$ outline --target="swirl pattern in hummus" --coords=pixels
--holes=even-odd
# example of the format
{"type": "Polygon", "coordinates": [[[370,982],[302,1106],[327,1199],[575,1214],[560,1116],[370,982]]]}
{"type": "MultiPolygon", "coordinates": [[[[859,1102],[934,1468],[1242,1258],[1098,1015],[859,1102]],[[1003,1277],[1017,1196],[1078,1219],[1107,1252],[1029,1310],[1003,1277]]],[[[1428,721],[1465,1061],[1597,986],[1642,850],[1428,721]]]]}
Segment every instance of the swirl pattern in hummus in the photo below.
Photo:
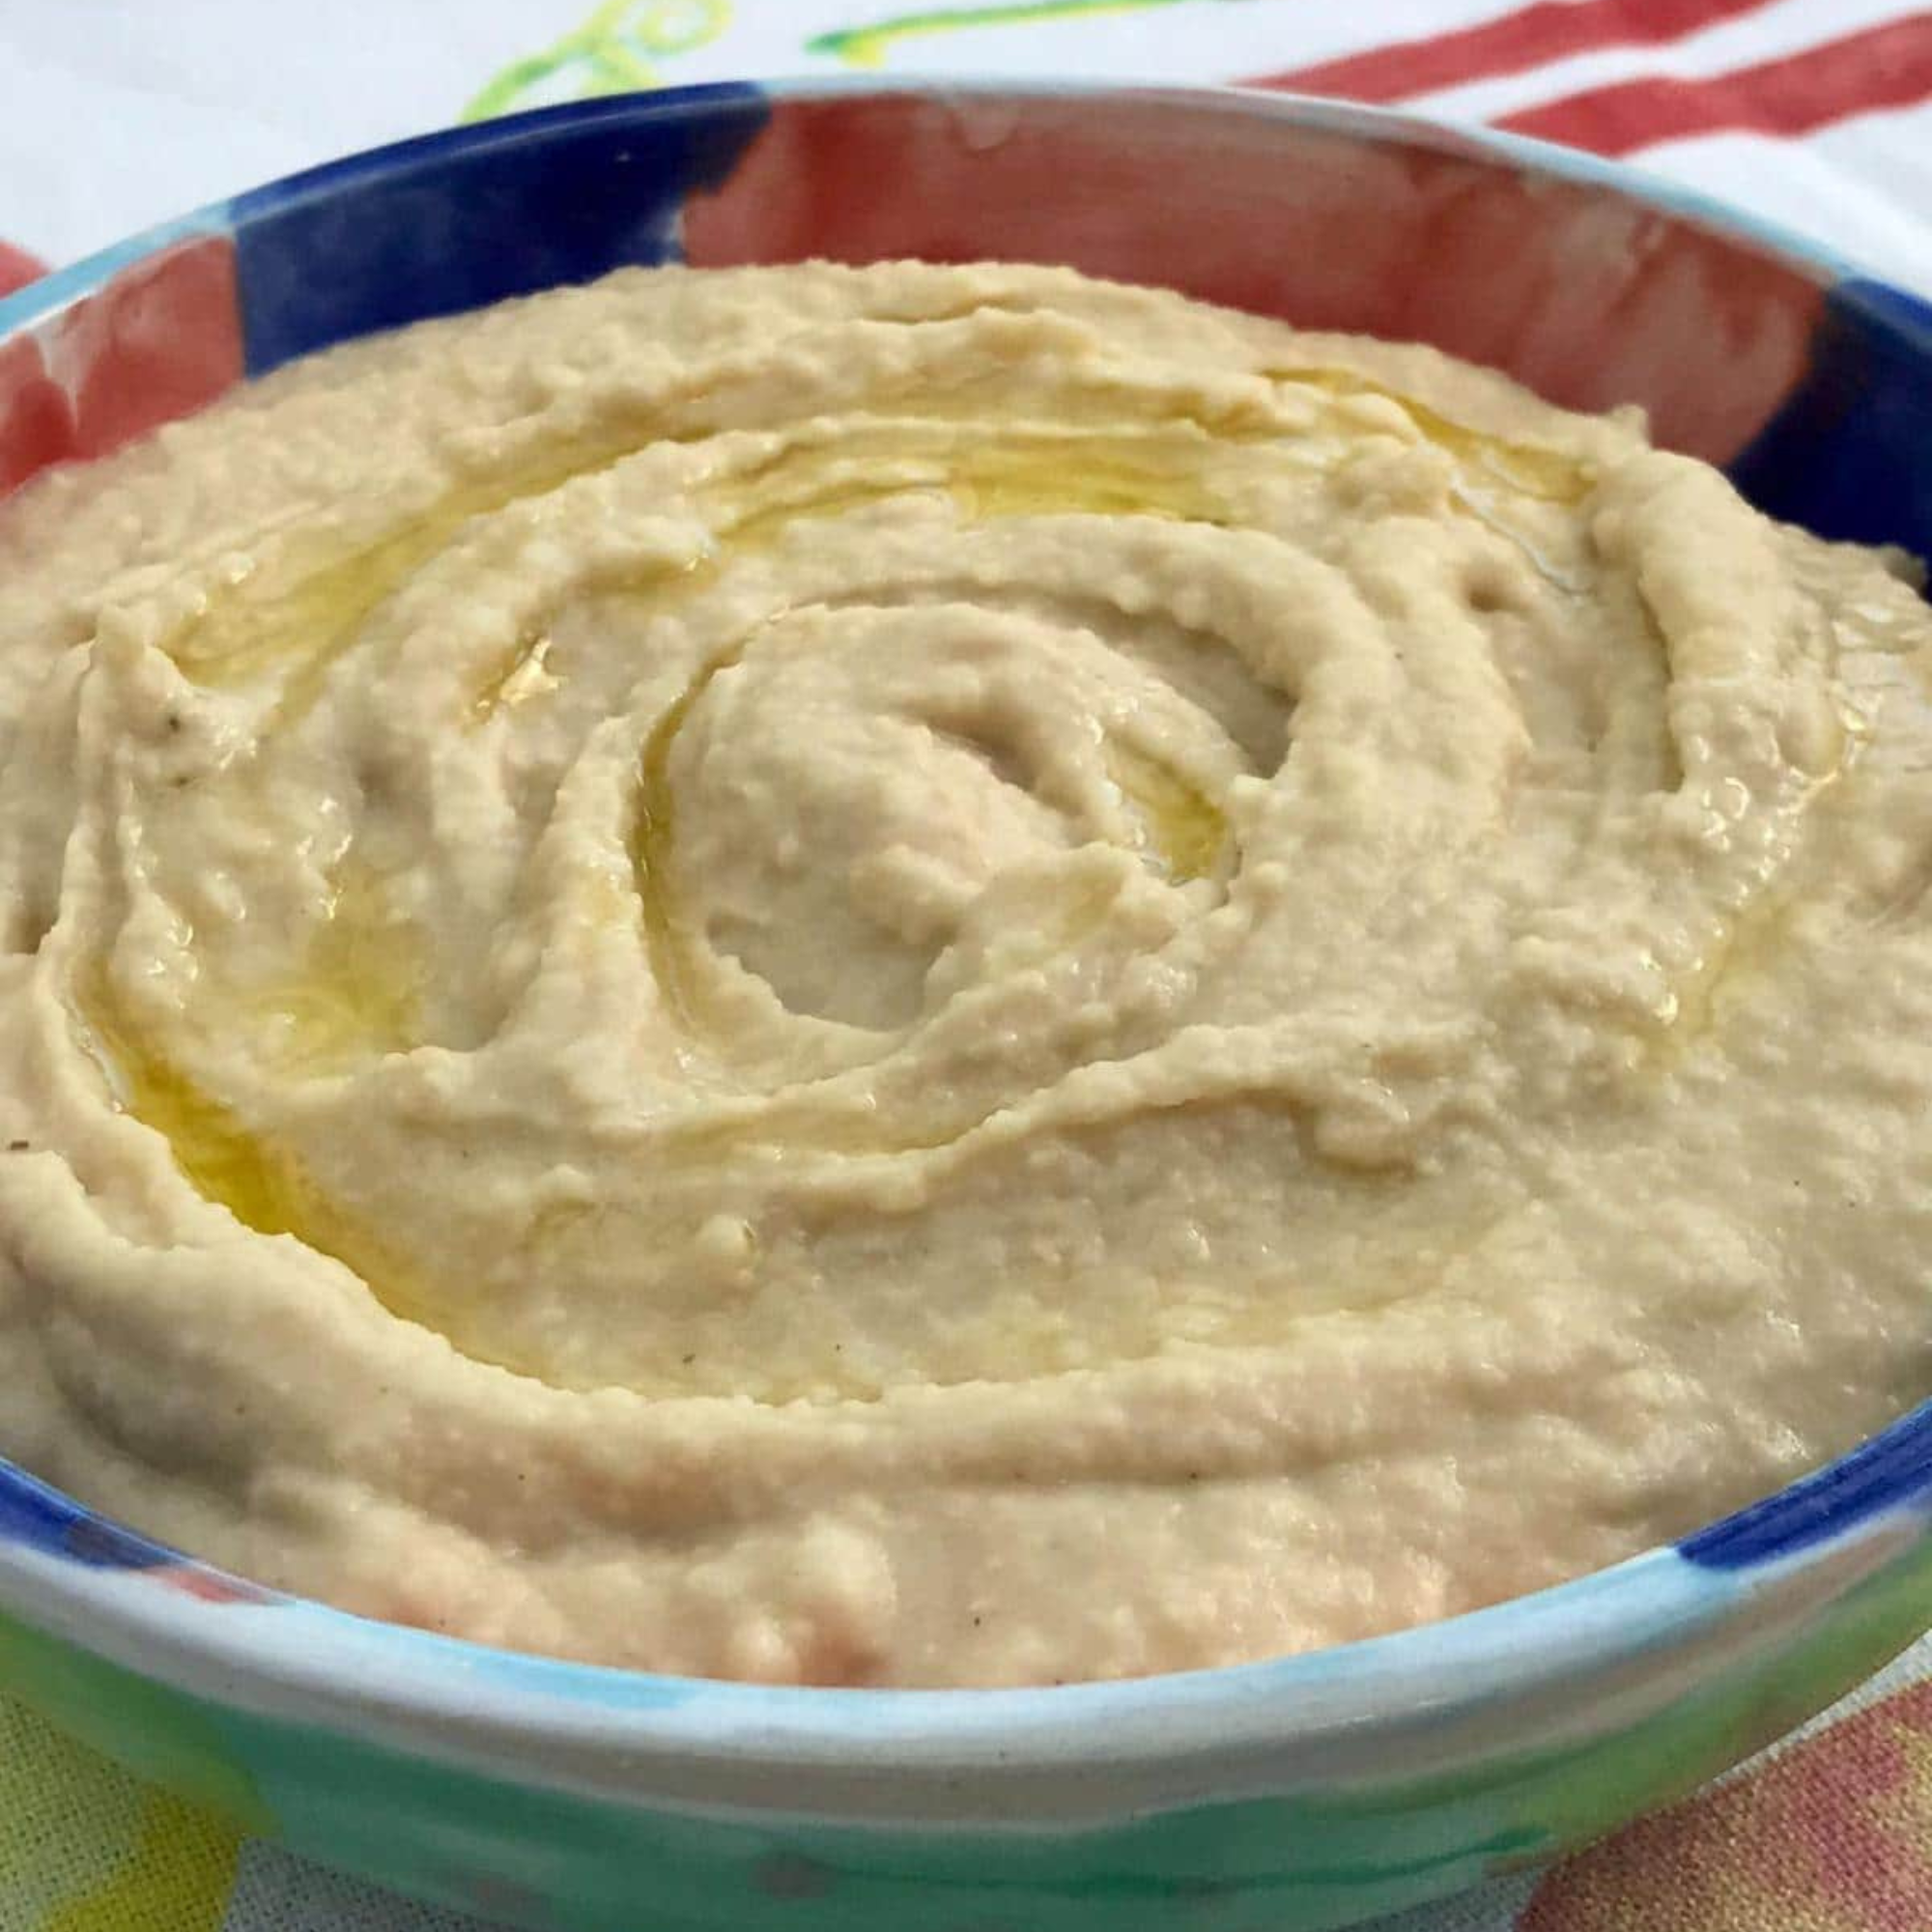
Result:
{"type": "Polygon", "coordinates": [[[104,464],[45,480],[1,518],[0,1450],[148,1529],[268,1580],[495,1641],[676,1670],[840,1683],[1016,1683],[1196,1665],[1350,1637],[1470,1606],[1626,1554],[1792,1477],[1922,1394],[1931,1358],[1919,1264],[1932,1231],[1932,810],[1918,696],[1932,621],[1897,569],[1766,523],[1704,467],[1648,449],[1636,421],[1573,417],[1430,352],[1321,336],[1051,270],[898,268],[638,273],[330,353],[104,464]]]}

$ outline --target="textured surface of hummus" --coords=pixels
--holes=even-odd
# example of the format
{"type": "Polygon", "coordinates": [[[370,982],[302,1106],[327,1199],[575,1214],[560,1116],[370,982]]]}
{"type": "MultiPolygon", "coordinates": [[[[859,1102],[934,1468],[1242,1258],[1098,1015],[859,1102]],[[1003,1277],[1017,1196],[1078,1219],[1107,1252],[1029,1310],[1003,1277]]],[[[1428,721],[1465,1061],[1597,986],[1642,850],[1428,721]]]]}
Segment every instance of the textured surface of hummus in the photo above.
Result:
{"type": "Polygon", "coordinates": [[[1048,270],[644,271],[331,352],[105,463],[48,477],[0,518],[0,1452],[140,1527],[266,1581],[490,1641],[674,1671],[852,1684],[1012,1684],[1209,1664],[1380,1632],[1552,1582],[1683,1531],[1843,1450],[1932,1386],[1932,799],[1920,693],[1932,618],[1886,560],[1772,526],[1710,470],[1427,352],[1316,335],[1048,270]]]}

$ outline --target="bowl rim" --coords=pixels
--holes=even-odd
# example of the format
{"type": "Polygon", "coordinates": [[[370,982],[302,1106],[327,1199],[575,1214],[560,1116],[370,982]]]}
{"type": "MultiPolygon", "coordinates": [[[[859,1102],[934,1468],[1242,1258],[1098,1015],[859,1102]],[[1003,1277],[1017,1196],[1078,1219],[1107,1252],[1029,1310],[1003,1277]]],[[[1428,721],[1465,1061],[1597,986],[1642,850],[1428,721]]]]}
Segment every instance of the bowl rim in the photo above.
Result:
{"type": "MultiPolygon", "coordinates": [[[[1013,1689],[923,1690],[779,1687],[655,1673],[532,1656],[369,1618],[261,1588],[127,1530],[0,1458],[0,1507],[64,1513],[74,1547],[32,1547],[0,1528],[0,1605],[110,1660],[214,1701],[279,1713],[336,1729],[350,1717],[419,1752],[496,1762],[547,1742],[554,1778],[582,1782],[594,1760],[615,1780],[641,1757],[820,1769],[867,1752],[867,1776],[913,1779],[916,1790],[973,1772],[1100,1770],[1263,1760],[1278,1780],[1285,1744],[1312,1748],[1329,1772],[1363,1740],[1507,1705],[1705,1637],[1749,1604],[1772,1632],[1780,1600],[1816,1602],[1821,1570],[1845,1579],[1872,1572],[1925,1535],[1932,1504],[1932,1400],[1836,1460],[1688,1538],[1568,1581],[1427,1625],[1286,1657],[1130,1679],[1013,1689]],[[122,1553],[102,1565],[101,1542],[122,1553]]],[[[1817,285],[1883,279],[1828,246],[1690,187],[1599,156],[1507,132],[1271,90],[1026,76],[860,76],[717,82],[568,103],[430,132],[322,163],[140,231],[0,300],[0,342],[45,323],[128,268],[185,239],[233,233],[259,213],[451,154],[518,146],[559,127],[702,115],[753,103],[922,97],[1161,100],[1371,144],[1417,147],[1594,188],[1773,256],[1817,285]]]]}
{"type": "Polygon", "coordinates": [[[1254,86],[1071,76],[967,73],[942,76],[910,74],[888,80],[869,74],[804,74],[700,82],[549,105],[406,136],[259,183],[119,239],[0,298],[0,338],[49,318],[129,266],[183,239],[227,232],[261,212],[318,197],[368,176],[405,172],[412,163],[456,152],[478,153],[520,145],[553,128],[613,121],[671,118],[747,104],[911,96],[1076,99],[1149,99],[1263,119],[1374,143],[1410,145],[1601,189],[1728,240],[1742,240],[1814,282],[1886,278],[1873,265],[1772,218],[1659,173],[1548,141],[1484,125],[1437,120],[1406,110],[1254,86]]]}

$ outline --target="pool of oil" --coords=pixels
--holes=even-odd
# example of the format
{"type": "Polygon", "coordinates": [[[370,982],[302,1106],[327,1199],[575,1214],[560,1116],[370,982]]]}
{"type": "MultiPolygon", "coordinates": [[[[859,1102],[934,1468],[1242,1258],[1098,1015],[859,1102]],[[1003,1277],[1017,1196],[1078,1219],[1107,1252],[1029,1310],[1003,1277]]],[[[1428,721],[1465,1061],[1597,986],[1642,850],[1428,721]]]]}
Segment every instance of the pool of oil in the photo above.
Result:
{"type": "Polygon", "coordinates": [[[341,1072],[373,1056],[407,1051],[423,1039],[421,1001],[432,969],[420,931],[394,912],[382,879],[367,863],[352,855],[336,868],[327,908],[290,972],[235,995],[231,1008],[244,1024],[252,1019],[281,1066],[293,1075],[312,1077],[341,1072]]]}
{"type": "Polygon", "coordinates": [[[1218,872],[1229,851],[1229,828],[1225,814],[1204,791],[1175,766],[1150,751],[1117,737],[1109,740],[1104,756],[1110,778],[1136,810],[1151,847],[1168,877],[1182,884],[1218,872]]]}
{"type": "Polygon", "coordinates": [[[85,974],[79,993],[80,1014],[124,1110],[165,1137],[181,1173],[204,1198],[224,1208],[242,1225],[265,1236],[292,1236],[316,1252],[340,1262],[360,1277],[391,1311],[413,1320],[434,1304],[414,1290],[409,1267],[357,1219],[346,1213],[313,1179],[300,1156],[270,1135],[257,1131],[168,1059],[128,1010],[104,969],[85,974]]]}

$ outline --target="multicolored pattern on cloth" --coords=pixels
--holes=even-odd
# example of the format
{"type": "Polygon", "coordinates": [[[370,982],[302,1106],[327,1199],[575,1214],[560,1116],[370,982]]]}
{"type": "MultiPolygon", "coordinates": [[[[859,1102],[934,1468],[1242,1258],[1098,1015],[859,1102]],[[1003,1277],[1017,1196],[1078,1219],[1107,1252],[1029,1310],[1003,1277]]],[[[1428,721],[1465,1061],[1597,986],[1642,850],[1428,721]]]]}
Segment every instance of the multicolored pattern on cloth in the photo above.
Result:
{"type": "MultiPolygon", "coordinates": [[[[1023,0],[976,5],[844,0],[448,0],[377,14],[358,0],[303,14],[298,64],[253,0],[189,0],[119,16],[110,35],[87,8],[12,9],[0,21],[8,113],[0,118],[0,230],[44,258],[61,261],[255,179],[444,121],[668,82],[840,68],[1243,79],[1492,123],[1635,159],[1820,235],[1895,280],[1932,289],[1932,15],[1883,0],[1368,0],[1338,10],[1284,0],[1023,0]]],[[[1932,1640],[1840,1709],[1736,1778],[1563,1864],[1385,1925],[1382,1932],[1924,1932],[1932,1923],[1932,1640]]],[[[127,1776],[19,1710],[0,1703],[0,1932],[460,1932],[476,1924],[391,1899],[306,1865],[127,1776]]],[[[0,243],[0,289],[32,270],[32,258],[0,243]]]]}
{"type": "Polygon", "coordinates": [[[1626,156],[1823,236],[1897,278],[1932,288],[1932,16],[1899,0],[1355,0],[1344,7],[1277,0],[435,0],[381,10],[365,0],[302,11],[298,31],[266,33],[258,0],[183,0],[167,7],[117,9],[105,34],[99,10],[78,5],[1,8],[0,236],[52,262],[69,260],[241,186],[447,121],[652,84],[817,72],[1038,72],[1175,81],[1246,79],[1500,125],[1626,156]]]}

